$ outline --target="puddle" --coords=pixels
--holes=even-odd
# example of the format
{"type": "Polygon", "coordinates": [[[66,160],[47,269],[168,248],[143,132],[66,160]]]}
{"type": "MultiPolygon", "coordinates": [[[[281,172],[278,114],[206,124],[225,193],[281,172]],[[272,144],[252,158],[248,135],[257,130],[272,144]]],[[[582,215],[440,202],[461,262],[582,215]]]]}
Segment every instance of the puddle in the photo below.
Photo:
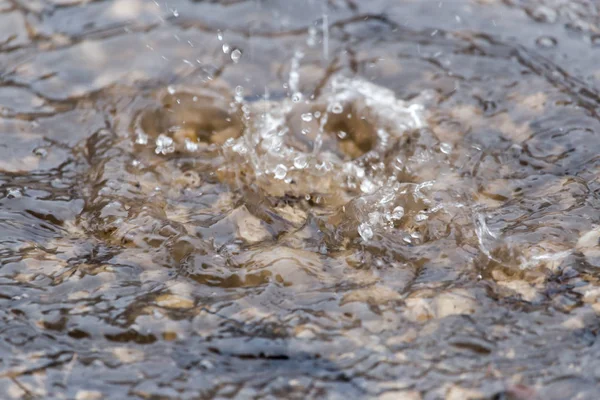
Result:
{"type": "Polygon", "coordinates": [[[597,399],[600,376],[600,294],[599,105],[599,9],[589,1],[309,1],[302,6],[281,1],[114,0],[110,1],[0,1],[0,61],[4,67],[0,89],[0,303],[0,384],[7,398],[108,398],[185,399],[190,398],[597,399]]]}

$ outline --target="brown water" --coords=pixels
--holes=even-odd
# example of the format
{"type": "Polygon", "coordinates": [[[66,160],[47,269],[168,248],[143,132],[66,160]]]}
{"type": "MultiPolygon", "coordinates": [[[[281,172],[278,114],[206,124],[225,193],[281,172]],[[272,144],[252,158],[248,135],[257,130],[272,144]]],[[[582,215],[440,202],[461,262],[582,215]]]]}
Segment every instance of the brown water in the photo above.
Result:
{"type": "Polygon", "coordinates": [[[308,398],[351,399],[600,399],[600,182],[600,91],[600,8],[592,0],[405,0],[254,1],[150,0],[0,0],[0,138],[0,384],[4,398],[109,399],[308,398]]]}

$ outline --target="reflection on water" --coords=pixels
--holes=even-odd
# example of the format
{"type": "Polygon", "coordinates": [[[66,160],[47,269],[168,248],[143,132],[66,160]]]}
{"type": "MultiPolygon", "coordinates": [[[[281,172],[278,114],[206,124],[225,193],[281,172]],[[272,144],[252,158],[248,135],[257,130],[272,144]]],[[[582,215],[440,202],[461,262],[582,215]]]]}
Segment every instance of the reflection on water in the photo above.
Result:
{"type": "Polygon", "coordinates": [[[597,399],[600,376],[600,241],[599,157],[599,11],[594,2],[549,0],[513,1],[307,1],[301,5],[287,1],[0,0],[0,62],[4,65],[0,95],[0,383],[6,398],[170,398],[597,399]]]}

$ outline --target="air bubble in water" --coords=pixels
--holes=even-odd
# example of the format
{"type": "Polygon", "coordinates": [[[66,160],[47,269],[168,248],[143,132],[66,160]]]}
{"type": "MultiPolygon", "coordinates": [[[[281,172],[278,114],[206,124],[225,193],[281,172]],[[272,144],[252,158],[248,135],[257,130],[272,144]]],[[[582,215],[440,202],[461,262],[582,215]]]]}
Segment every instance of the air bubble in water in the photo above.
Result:
{"type": "Polygon", "coordinates": [[[9,198],[21,198],[22,196],[21,190],[17,188],[11,188],[9,189],[7,194],[9,198]]]}
{"type": "Polygon", "coordinates": [[[48,152],[45,148],[41,147],[39,147],[33,150],[34,154],[40,158],[46,158],[48,154],[48,152]]]}
{"type": "Polygon", "coordinates": [[[358,227],[358,232],[362,239],[366,241],[370,240],[374,237],[373,231],[371,227],[368,223],[361,223],[358,227]]]}
{"type": "Polygon", "coordinates": [[[308,160],[306,155],[299,155],[301,156],[297,156],[294,160],[294,167],[298,169],[302,169],[306,168],[307,164],[308,164],[308,160]]]}
{"type": "Polygon", "coordinates": [[[241,50],[237,49],[234,49],[231,53],[231,58],[234,63],[238,63],[240,61],[242,54],[241,50]]]}
{"type": "Polygon", "coordinates": [[[311,113],[304,113],[301,115],[301,119],[306,122],[309,122],[313,120],[313,114],[311,113]]]}
{"type": "Polygon", "coordinates": [[[280,164],[278,164],[275,169],[274,171],[274,175],[276,179],[278,179],[283,180],[285,177],[287,173],[287,169],[284,165],[280,164]]]}
{"type": "Polygon", "coordinates": [[[332,106],[331,111],[332,113],[337,114],[341,114],[343,111],[343,107],[340,103],[336,103],[332,106]]]}

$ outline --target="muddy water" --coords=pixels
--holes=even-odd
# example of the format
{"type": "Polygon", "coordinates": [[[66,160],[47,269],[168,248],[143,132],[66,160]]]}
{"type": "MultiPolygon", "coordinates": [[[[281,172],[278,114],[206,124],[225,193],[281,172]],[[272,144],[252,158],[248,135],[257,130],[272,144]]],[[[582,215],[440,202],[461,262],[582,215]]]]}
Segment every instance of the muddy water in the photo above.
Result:
{"type": "Polygon", "coordinates": [[[242,398],[521,399],[597,399],[600,395],[600,249],[599,148],[600,11],[593,1],[542,0],[416,1],[290,1],[0,0],[0,115],[0,384],[4,398],[151,399],[242,398]]]}

